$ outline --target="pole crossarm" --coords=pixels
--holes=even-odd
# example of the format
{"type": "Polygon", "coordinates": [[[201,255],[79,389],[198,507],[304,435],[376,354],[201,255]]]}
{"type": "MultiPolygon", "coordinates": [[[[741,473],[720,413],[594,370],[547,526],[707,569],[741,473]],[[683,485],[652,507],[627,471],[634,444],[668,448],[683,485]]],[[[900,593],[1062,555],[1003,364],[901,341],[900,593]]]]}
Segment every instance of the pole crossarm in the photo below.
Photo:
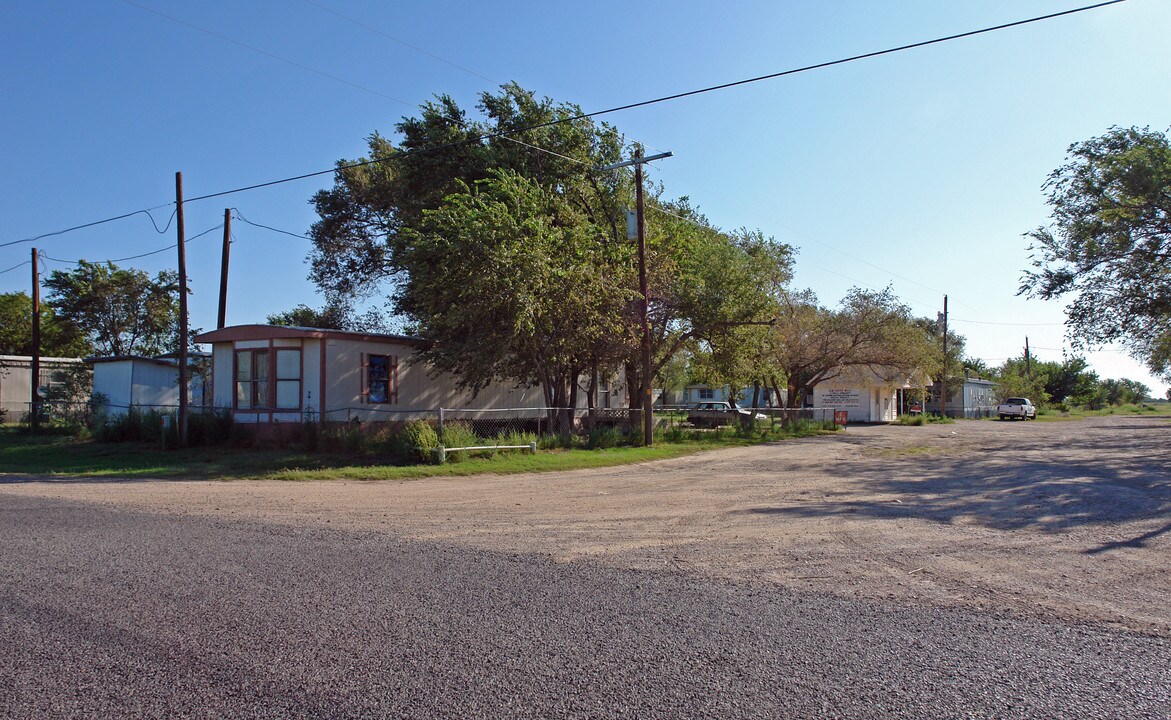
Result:
{"type": "Polygon", "coordinates": [[[608,165],[597,168],[599,172],[611,171],[625,167],[642,164],[656,160],[668,158],[673,156],[673,152],[669,151],[655,155],[643,157],[635,157],[629,160],[608,165]]]}

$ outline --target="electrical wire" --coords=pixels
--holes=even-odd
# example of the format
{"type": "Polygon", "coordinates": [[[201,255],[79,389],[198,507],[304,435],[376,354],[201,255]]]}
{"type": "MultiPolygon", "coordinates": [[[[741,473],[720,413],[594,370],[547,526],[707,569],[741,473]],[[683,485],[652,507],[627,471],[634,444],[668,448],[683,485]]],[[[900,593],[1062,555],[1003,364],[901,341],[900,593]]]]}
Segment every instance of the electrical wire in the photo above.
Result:
{"type": "MultiPolygon", "coordinates": [[[[428,152],[434,152],[561,124],[656,104],[730,88],[914,49],[1062,17],[1120,3],[1127,0],[1108,0],[1072,9],[909,44],[720,84],[586,113],[581,113],[503,132],[489,133],[442,145],[397,152],[387,157],[336,165],[330,168],[197,196],[183,201],[190,203],[297,181],[350,169],[363,167],[428,152]]],[[[400,103],[404,101],[267,52],[127,0],[121,0],[125,3],[286,63],[400,103]]],[[[162,205],[146,210],[140,210],[25,239],[0,244],[0,248],[62,234],[122,219],[167,206],[162,205]]]]}
{"type": "Polygon", "coordinates": [[[1066,323],[1055,323],[1051,322],[1033,323],[1005,322],[999,322],[970,320],[952,317],[948,319],[952,322],[957,322],[975,324],[1001,326],[1043,327],[1044,326],[1062,326],[1066,323]]]}
{"type": "Polygon", "coordinates": [[[22,267],[26,265],[30,265],[32,261],[31,260],[27,260],[4,270],[0,271],[0,275],[13,271],[22,267]]]}
{"type": "Polygon", "coordinates": [[[876,57],[1039,22],[1120,3],[1127,0],[1108,0],[1095,4],[933,39],[814,64],[778,72],[664,96],[587,113],[581,113],[503,132],[489,133],[441,145],[396,152],[388,157],[337,165],[332,168],[198,196],[185,202],[193,202],[300,180],[344,170],[368,166],[427,152],[433,152],[544,128],[556,125],[661,103],[715,91],[876,57]]]}
{"type": "Polygon", "coordinates": [[[308,236],[290,231],[283,230],[278,228],[248,220],[247,218],[243,216],[237,208],[233,207],[232,210],[235,218],[240,220],[245,223],[256,227],[265,229],[301,239],[313,240],[308,236]]]}
{"type": "MultiPolygon", "coordinates": [[[[143,258],[171,250],[177,248],[177,243],[173,243],[163,248],[144,253],[126,257],[106,260],[93,261],[94,264],[109,263],[114,263],[143,258]]],[[[74,261],[61,259],[48,256],[42,252],[40,256],[48,260],[64,264],[77,266],[81,264],[82,260],[74,261]]],[[[223,227],[223,222],[218,225],[210,228],[195,235],[185,239],[186,244],[207,234],[223,227]]]]}
{"type": "MultiPolygon", "coordinates": [[[[96,226],[128,218],[142,213],[149,217],[157,232],[164,233],[170,226],[171,220],[168,220],[167,226],[160,230],[151,212],[175,204],[169,203],[149,208],[135,211],[75,226],[61,230],[50,232],[24,239],[0,243],[0,248],[8,247],[19,244],[34,242],[44,238],[62,235],[78,230],[96,226]]],[[[171,219],[176,215],[173,211],[171,219]]]]}

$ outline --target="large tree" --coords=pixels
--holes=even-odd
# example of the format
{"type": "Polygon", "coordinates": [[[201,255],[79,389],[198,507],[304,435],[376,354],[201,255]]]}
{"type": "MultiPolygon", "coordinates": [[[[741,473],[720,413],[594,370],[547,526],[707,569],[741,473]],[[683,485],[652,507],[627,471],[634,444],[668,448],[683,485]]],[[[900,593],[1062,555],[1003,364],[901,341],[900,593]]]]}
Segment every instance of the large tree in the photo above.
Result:
{"type": "Polygon", "coordinates": [[[1053,225],[1030,231],[1033,269],[1024,274],[1020,293],[1048,300],[1070,295],[1074,296],[1066,310],[1068,334],[1076,348],[1114,341],[1124,342],[1135,357],[1146,361],[1152,371],[1171,379],[1171,147],[1165,134],[1147,129],[1115,127],[1100,137],[1070,146],[1066,164],[1051,173],[1047,182],[1053,225]]]}
{"type": "MultiPolygon", "coordinates": [[[[32,338],[32,299],[26,292],[0,293],[0,354],[17,355],[33,355],[32,338]]],[[[91,354],[92,349],[81,331],[67,318],[55,313],[53,307],[47,303],[42,303],[40,311],[40,329],[41,343],[39,354],[44,356],[75,357],[91,354]]]]}
{"type": "Polygon", "coordinates": [[[154,355],[178,350],[178,288],[177,273],[170,271],[160,272],[153,278],[141,270],[120,268],[112,263],[92,263],[81,259],[76,269],[68,272],[53,271],[44,283],[48,291],[47,300],[57,314],[67,318],[81,330],[96,353],[103,355],[154,355]]]}
{"type": "Polygon", "coordinates": [[[418,334],[435,341],[418,354],[436,367],[453,373],[475,391],[501,378],[523,385],[541,385],[547,407],[565,408],[575,404],[577,381],[614,337],[622,334],[621,313],[628,291],[622,274],[614,272],[598,242],[597,229],[560,194],[512,171],[500,171],[450,196],[439,209],[426,212],[418,229],[403,230],[409,239],[401,251],[402,261],[410,270],[398,288],[397,307],[415,326],[418,334]]]}
{"type": "MultiPolygon", "coordinates": [[[[908,373],[925,370],[931,362],[930,344],[923,329],[916,324],[907,306],[899,301],[889,288],[881,292],[867,291],[853,288],[835,310],[819,306],[812,291],[793,293],[780,304],[770,349],[772,363],[785,378],[787,386],[787,406],[798,407],[816,385],[835,378],[853,368],[867,367],[879,373],[908,373]]],[[[770,384],[776,387],[780,379],[773,379],[770,384]]]]}
{"type": "MultiPolygon", "coordinates": [[[[441,97],[395,127],[403,139],[397,145],[377,134],[371,137],[365,165],[341,162],[333,186],[313,198],[320,219],[313,227],[312,276],[333,303],[387,290],[398,317],[434,344],[419,356],[452,373],[473,390],[497,378],[544,387],[549,405],[572,403],[582,374],[597,378],[599,368],[626,367],[632,402],[641,400],[638,353],[641,332],[636,247],[627,237],[624,209],[634,204],[629,172],[598,172],[597,167],[619,160],[627,151],[615,128],[582,118],[578,107],[539,99],[513,84],[482,95],[478,107],[483,119],[470,120],[451,98],[441,97]]],[[[788,277],[791,250],[751,232],[725,233],[713,227],[685,201],[662,201],[661,188],[648,187],[647,231],[653,376],[682,351],[767,312],[761,288],[768,274],[788,277]]]]}

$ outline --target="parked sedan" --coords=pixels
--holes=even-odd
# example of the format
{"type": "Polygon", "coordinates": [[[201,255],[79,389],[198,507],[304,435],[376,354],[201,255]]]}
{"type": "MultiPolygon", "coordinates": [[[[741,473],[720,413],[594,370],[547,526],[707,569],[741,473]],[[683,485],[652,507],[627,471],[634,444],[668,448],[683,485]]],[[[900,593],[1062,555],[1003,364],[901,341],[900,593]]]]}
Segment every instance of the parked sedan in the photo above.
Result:
{"type": "Polygon", "coordinates": [[[757,420],[763,420],[768,419],[766,415],[759,413],[754,414],[750,409],[742,408],[734,408],[727,402],[719,401],[701,402],[688,413],[688,422],[697,427],[709,427],[713,428],[734,423],[747,421],[753,418],[757,420]]]}

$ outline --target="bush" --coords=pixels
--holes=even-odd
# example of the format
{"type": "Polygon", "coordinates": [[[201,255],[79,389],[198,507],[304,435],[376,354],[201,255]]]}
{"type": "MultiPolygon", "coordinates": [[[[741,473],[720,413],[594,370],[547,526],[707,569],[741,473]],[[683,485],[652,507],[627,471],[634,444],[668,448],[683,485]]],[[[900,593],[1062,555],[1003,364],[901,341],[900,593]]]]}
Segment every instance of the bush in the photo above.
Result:
{"type": "Polygon", "coordinates": [[[402,441],[406,449],[410,454],[410,461],[424,464],[433,462],[435,455],[434,451],[439,447],[439,437],[434,427],[429,423],[423,420],[412,420],[406,423],[401,434],[402,441]]]}
{"type": "Polygon", "coordinates": [[[599,449],[612,448],[631,443],[631,439],[628,434],[616,427],[610,426],[594,428],[590,431],[586,439],[586,447],[589,449],[599,449]]]}
{"type": "Polygon", "coordinates": [[[188,418],[188,446],[222,446],[230,444],[236,436],[234,432],[234,420],[231,410],[217,410],[212,412],[196,413],[191,413],[188,418]]]}
{"type": "MultiPolygon", "coordinates": [[[[442,445],[447,448],[473,447],[492,443],[477,436],[468,423],[456,421],[444,424],[442,439],[442,445]]],[[[468,453],[463,451],[447,454],[447,459],[456,462],[460,462],[467,459],[468,453]]]]}
{"type": "Polygon", "coordinates": [[[96,426],[94,436],[99,442],[143,442],[155,444],[161,444],[163,440],[163,425],[164,415],[156,410],[142,410],[132,405],[125,414],[113,416],[103,416],[96,426]]]}

